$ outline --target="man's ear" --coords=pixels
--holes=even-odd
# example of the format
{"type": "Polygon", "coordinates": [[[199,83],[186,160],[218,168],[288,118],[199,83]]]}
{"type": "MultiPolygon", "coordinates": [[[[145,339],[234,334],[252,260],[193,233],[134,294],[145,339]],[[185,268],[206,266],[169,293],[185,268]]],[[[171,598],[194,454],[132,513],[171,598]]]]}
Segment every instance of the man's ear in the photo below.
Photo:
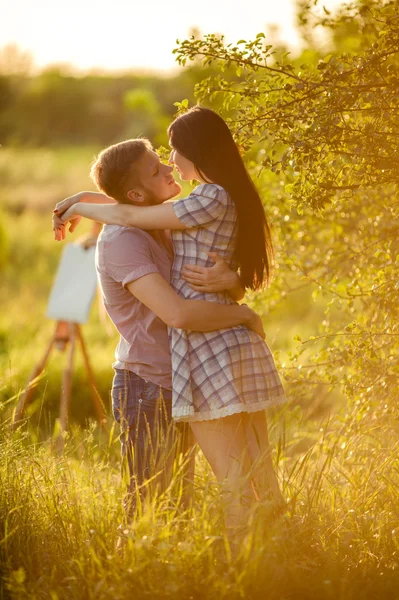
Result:
{"type": "Polygon", "coordinates": [[[145,198],[143,192],[139,189],[132,189],[127,192],[127,196],[131,202],[137,203],[144,202],[145,198]]]}

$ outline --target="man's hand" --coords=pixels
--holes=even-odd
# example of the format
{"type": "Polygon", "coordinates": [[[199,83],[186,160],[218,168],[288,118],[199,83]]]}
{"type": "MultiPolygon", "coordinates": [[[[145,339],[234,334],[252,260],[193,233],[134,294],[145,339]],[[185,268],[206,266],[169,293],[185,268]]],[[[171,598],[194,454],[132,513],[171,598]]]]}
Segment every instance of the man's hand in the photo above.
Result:
{"type": "Polygon", "coordinates": [[[98,238],[102,228],[102,224],[97,222],[93,222],[90,233],[85,234],[77,239],[76,243],[81,245],[86,250],[92,247],[96,246],[98,238]]]}
{"type": "Polygon", "coordinates": [[[83,249],[87,250],[91,248],[96,246],[97,242],[97,236],[94,236],[90,234],[85,234],[76,240],[76,244],[79,244],[83,249]]]}
{"type": "Polygon", "coordinates": [[[207,255],[216,263],[211,267],[204,267],[191,264],[184,265],[182,271],[182,278],[188,283],[193,290],[207,293],[226,291],[231,289],[237,286],[238,278],[236,272],[231,270],[228,264],[216,252],[211,252],[207,255]]]}

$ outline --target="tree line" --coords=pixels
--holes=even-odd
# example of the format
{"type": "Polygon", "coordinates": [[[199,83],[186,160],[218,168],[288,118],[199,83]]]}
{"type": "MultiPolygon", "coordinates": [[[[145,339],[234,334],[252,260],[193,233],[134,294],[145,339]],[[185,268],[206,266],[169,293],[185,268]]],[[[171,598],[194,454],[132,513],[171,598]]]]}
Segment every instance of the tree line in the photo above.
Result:
{"type": "Polygon", "coordinates": [[[25,146],[99,145],[104,146],[120,140],[141,135],[149,137],[155,145],[166,144],[166,128],[176,111],[174,103],[177,99],[186,98],[193,102],[193,87],[203,76],[203,70],[194,66],[167,77],[135,74],[114,75],[108,74],[90,74],[83,76],[71,74],[58,67],[52,67],[34,75],[23,73],[0,73],[0,145],[25,146]]]}

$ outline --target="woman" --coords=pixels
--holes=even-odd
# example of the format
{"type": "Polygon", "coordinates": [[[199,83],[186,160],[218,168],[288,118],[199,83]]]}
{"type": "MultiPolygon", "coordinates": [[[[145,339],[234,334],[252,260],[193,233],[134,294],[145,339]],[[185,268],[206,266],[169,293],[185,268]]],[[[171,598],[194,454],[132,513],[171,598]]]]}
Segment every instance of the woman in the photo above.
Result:
{"type": "MultiPolygon", "coordinates": [[[[176,202],[141,208],[129,205],[97,205],[75,204],[62,215],[64,223],[81,215],[105,223],[112,223],[148,229],[171,229],[175,256],[172,271],[172,285],[181,297],[229,304],[233,302],[226,293],[209,294],[194,290],[181,278],[183,264],[209,266],[208,252],[217,252],[232,266],[240,267],[240,278],[244,287],[258,290],[269,277],[271,268],[272,248],[269,229],[260,198],[246,170],[230,131],[223,119],[211,110],[203,107],[195,107],[174,121],[168,129],[172,151],[170,158],[183,180],[197,179],[200,183],[189,197],[176,202]]],[[[281,495],[272,464],[268,439],[265,407],[285,402],[285,395],[269,348],[257,334],[240,326],[209,333],[195,332],[170,327],[170,335],[173,375],[173,417],[179,421],[188,421],[199,444],[218,480],[222,482],[226,500],[226,524],[231,533],[242,527],[245,521],[245,506],[255,498],[281,500],[281,495]]]]}

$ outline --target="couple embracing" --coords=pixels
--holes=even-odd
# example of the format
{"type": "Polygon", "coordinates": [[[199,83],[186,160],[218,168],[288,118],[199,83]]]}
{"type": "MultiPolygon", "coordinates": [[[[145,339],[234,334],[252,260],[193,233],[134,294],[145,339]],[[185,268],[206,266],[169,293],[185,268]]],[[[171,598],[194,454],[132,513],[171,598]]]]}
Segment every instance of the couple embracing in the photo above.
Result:
{"type": "Polygon", "coordinates": [[[82,216],[106,224],[98,239],[96,258],[97,270],[106,309],[120,334],[112,391],[113,413],[121,428],[122,453],[129,467],[131,497],[135,497],[150,476],[151,464],[159,452],[166,473],[170,459],[168,436],[176,424],[186,423],[221,485],[225,500],[225,523],[231,536],[244,527],[248,506],[262,499],[281,504],[282,498],[271,458],[265,409],[285,402],[284,392],[258,316],[246,306],[237,304],[244,294],[244,288],[259,289],[269,278],[272,256],[270,231],[259,195],[246,170],[230,131],[224,120],[212,110],[197,106],[175,119],[168,130],[171,153],[168,165],[162,163],[146,139],[128,140],[101,151],[92,167],[91,175],[101,193],[82,192],[59,203],[52,221],[56,239],[64,239],[66,224],[71,221],[71,231],[82,216]],[[172,175],[175,166],[182,180],[195,180],[200,183],[187,198],[173,202],[164,202],[179,195],[181,188],[172,175]]]}

